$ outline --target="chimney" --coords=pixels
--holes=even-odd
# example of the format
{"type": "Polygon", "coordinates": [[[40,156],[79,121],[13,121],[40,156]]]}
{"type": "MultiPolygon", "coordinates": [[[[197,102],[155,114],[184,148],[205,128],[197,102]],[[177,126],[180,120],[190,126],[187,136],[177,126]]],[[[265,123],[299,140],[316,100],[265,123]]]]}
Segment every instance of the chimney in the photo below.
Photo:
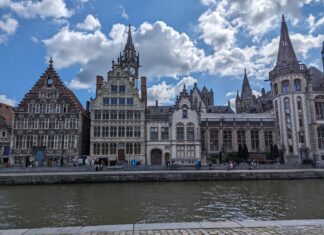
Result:
{"type": "Polygon", "coordinates": [[[90,112],[90,101],[87,101],[86,104],[86,111],[89,112],[90,112]]]}
{"type": "Polygon", "coordinates": [[[141,96],[142,100],[144,103],[145,107],[145,111],[146,111],[147,105],[147,92],[146,81],[146,77],[141,77],[141,96]]]}
{"type": "Polygon", "coordinates": [[[100,90],[103,84],[103,82],[104,80],[102,76],[97,76],[96,79],[96,93],[97,95],[97,90],[98,92],[99,88],[100,90]]]}

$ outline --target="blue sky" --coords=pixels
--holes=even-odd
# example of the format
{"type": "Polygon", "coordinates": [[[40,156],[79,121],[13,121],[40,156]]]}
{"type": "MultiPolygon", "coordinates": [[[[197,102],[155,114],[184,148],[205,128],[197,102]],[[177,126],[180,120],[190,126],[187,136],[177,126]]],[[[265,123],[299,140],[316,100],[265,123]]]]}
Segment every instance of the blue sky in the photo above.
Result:
{"type": "Polygon", "coordinates": [[[233,103],[236,91],[241,89],[244,70],[246,67],[252,88],[256,96],[263,86],[269,91],[269,85],[265,81],[268,77],[268,73],[275,63],[280,30],[281,14],[285,15],[294,48],[299,60],[309,66],[315,66],[322,70],[322,64],[320,52],[324,38],[324,0],[248,0],[244,1],[236,0],[137,0],[24,0],[20,1],[8,0],[0,0],[0,101],[12,105],[17,105],[47,67],[48,57],[53,56],[55,68],[63,81],[72,89],[83,104],[91,97],[95,96],[94,88],[96,75],[105,75],[111,68],[111,61],[117,57],[125,45],[128,24],[132,25],[133,39],[136,49],[140,54],[141,67],[140,75],[148,77],[148,89],[149,103],[153,104],[157,98],[161,104],[171,104],[184,84],[191,88],[196,81],[201,89],[204,85],[214,91],[215,104],[222,105],[229,100],[233,103]]]}

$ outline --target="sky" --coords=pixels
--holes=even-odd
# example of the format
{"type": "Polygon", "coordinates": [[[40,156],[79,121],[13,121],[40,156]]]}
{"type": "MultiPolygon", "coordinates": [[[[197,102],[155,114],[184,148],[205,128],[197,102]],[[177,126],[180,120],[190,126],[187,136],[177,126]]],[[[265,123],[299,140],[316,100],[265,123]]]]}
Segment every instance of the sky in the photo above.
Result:
{"type": "Polygon", "coordinates": [[[60,77],[84,105],[87,100],[95,97],[95,79],[97,74],[107,77],[107,73],[111,68],[112,60],[116,60],[119,54],[123,49],[126,41],[128,25],[131,25],[133,40],[136,49],[140,56],[140,76],[147,76],[147,83],[149,104],[154,104],[157,99],[161,105],[172,105],[176,97],[184,84],[190,89],[196,81],[200,89],[204,86],[214,91],[214,104],[225,105],[229,99],[233,107],[237,90],[241,90],[244,71],[246,69],[254,95],[259,95],[262,87],[269,91],[268,74],[275,64],[277,54],[282,14],[284,14],[297,58],[308,66],[314,66],[322,71],[321,51],[324,38],[324,0],[191,0],[44,0],[0,0],[0,102],[16,106],[48,67],[48,59],[53,56],[54,66],[60,77]]]}

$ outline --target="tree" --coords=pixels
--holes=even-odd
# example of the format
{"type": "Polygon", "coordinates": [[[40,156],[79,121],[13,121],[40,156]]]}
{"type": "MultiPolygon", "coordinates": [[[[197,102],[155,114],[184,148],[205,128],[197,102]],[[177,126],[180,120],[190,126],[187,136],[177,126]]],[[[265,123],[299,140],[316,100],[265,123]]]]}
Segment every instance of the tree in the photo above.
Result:
{"type": "Polygon", "coordinates": [[[243,148],[241,144],[239,144],[238,153],[237,155],[239,159],[244,160],[244,157],[243,148]]]}
{"type": "Polygon", "coordinates": [[[243,151],[243,157],[245,161],[247,161],[249,157],[249,152],[246,144],[244,144],[243,151]]]}

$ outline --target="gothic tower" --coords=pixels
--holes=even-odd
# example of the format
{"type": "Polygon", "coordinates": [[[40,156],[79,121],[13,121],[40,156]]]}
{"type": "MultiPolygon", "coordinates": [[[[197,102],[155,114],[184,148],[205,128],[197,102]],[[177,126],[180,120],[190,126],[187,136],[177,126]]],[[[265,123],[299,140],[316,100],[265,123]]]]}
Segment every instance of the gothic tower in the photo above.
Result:
{"type": "Polygon", "coordinates": [[[276,115],[276,119],[278,131],[278,144],[282,151],[282,160],[289,164],[299,164],[305,159],[309,158],[310,144],[310,140],[309,119],[307,113],[310,113],[308,103],[307,94],[311,92],[311,88],[308,69],[305,64],[300,64],[298,61],[291,42],[284,16],[282,16],[281,31],[277,61],[274,69],[269,74],[271,85],[274,109],[276,115]]]}

